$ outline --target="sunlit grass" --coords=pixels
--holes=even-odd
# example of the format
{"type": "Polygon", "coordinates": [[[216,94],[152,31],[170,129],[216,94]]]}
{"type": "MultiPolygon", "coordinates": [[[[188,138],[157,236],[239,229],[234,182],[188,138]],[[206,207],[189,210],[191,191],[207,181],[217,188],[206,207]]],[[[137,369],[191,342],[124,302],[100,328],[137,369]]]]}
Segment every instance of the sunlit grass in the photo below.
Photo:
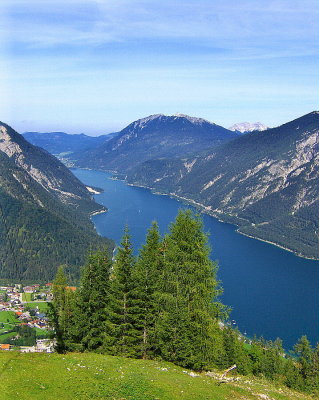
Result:
{"type": "Polygon", "coordinates": [[[266,381],[243,377],[235,382],[220,383],[217,379],[202,374],[191,376],[191,372],[170,363],[129,359],[101,355],[92,353],[60,355],[56,354],[25,354],[2,351],[0,355],[0,368],[1,372],[0,389],[4,399],[18,398],[22,400],[30,398],[52,400],[90,399],[163,400],[209,400],[261,399],[260,394],[266,395],[275,400],[284,400],[311,399],[308,396],[292,392],[285,388],[272,385],[266,381]]]}

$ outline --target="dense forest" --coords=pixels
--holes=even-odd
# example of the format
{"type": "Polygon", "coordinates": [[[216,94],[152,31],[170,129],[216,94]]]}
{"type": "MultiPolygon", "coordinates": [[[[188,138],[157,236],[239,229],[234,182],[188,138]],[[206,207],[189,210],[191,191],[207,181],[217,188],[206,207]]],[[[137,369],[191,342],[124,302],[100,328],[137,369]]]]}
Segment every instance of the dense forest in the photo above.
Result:
{"type": "Polygon", "coordinates": [[[69,289],[63,266],[59,268],[53,284],[54,299],[50,306],[50,318],[55,334],[57,351],[62,353],[68,351],[96,352],[119,356],[170,361],[187,368],[198,370],[208,370],[212,368],[227,369],[235,364],[239,374],[262,376],[295,389],[316,393],[319,389],[319,344],[314,350],[304,335],[296,345],[292,356],[285,353],[279,339],[273,342],[262,339],[249,339],[226,323],[230,310],[218,300],[222,290],[217,278],[217,264],[210,259],[210,250],[201,219],[189,210],[180,211],[166,236],[161,237],[155,221],[148,231],[145,242],[137,257],[134,256],[129,232],[125,227],[123,238],[113,261],[103,252],[91,253],[82,272],[80,286],[75,292],[69,289]]]}

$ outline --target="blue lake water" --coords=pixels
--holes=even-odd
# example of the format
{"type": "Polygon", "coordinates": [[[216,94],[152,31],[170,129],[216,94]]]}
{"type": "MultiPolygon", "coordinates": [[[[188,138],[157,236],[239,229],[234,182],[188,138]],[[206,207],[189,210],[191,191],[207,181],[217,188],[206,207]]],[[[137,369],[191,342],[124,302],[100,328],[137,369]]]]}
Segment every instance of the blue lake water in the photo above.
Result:
{"type": "MultiPolygon", "coordinates": [[[[211,216],[203,215],[205,229],[210,235],[213,260],[218,260],[219,266],[218,277],[224,289],[222,301],[233,308],[231,316],[237,323],[240,330],[251,336],[255,334],[268,339],[275,339],[279,337],[283,340],[285,348],[291,348],[302,334],[306,334],[313,344],[319,341],[319,261],[308,260],[297,257],[291,253],[269,244],[237,234],[234,226],[220,222],[211,216]]],[[[102,172],[76,169],[72,171],[83,183],[103,188],[105,192],[95,196],[97,202],[106,206],[109,212],[92,217],[99,234],[113,239],[119,244],[125,224],[129,226],[134,246],[137,250],[144,241],[146,231],[155,219],[158,223],[162,234],[167,232],[169,223],[174,220],[179,208],[183,207],[182,203],[167,196],[154,195],[149,190],[130,186],[121,181],[110,180],[110,174],[102,172]]]]}

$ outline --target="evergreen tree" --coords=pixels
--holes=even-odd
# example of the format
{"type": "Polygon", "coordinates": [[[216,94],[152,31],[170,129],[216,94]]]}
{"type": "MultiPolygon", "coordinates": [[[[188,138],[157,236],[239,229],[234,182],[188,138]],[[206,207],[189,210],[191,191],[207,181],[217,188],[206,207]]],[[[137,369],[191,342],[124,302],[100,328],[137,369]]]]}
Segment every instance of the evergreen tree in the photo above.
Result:
{"type": "Polygon", "coordinates": [[[319,343],[317,343],[317,345],[313,352],[312,357],[311,367],[311,371],[309,379],[309,386],[311,387],[312,391],[318,394],[319,392],[319,343]]]}
{"type": "Polygon", "coordinates": [[[289,357],[284,365],[284,372],[283,372],[285,380],[285,385],[289,387],[290,388],[300,390],[304,387],[304,383],[302,378],[299,372],[299,369],[297,368],[295,360],[289,357]]]}
{"type": "Polygon", "coordinates": [[[273,379],[277,376],[282,373],[283,367],[283,354],[284,352],[282,346],[282,341],[278,338],[274,341],[268,341],[264,344],[262,346],[263,353],[262,364],[261,366],[263,375],[269,379],[273,379]]]}
{"type": "Polygon", "coordinates": [[[132,276],[135,263],[135,259],[130,238],[128,227],[126,226],[120,247],[118,248],[115,260],[113,274],[111,280],[111,298],[109,310],[109,316],[107,320],[106,327],[105,343],[104,346],[105,350],[115,355],[121,355],[131,357],[135,357],[137,354],[138,339],[139,333],[136,324],[136,316],[138,313],[137,305],[135,300],[134,291],[135,284],[132,276]]]}
{"type": "Polygon", "coordinates": [[[313,350],[311,346],[309,341],[306,336],[302,336],[294,347],[295,352],[298,356],[298,360],[300,367],[300,373],[302,378],[304,382],[304,388],[305,388],[309,387],[309,383],[308,381],[311,376],[312,368],[313,350]]]}
{"type": "Polygon", "coordinates": [[[222,349],[222,336],[217,321],[221,308],[217,301],[213,302],[220,293],[216,279],[217,265],[209,259],[210,251],[207,236],[203,231],[202,221],[189,210],[180,211],[175,221],[170,227],[170,231],[164,242],[165,248],[163,270],[159,287],[159,303],[161,308],[158,320],[156,324],[156,336],[159,353],[165,359],[173,361],[187,367],[198,369],[208,366],[222,349]]]}
{"type": "Polygon", "coordinates": [[[50,323],[54,330],[54,334],[56,339],[56,352],[62,353],[67,350],[66,341],[66,337],[68,333],[69,324],[69,320],[68,318],[71,311],[69,308],[69,304],[68,300],[66,286],[67,288],[67,280],[66,276],[64,272],[64,267],[60,266],[57,271],[57,273],[52,285],[53,301],[50,303],[48,303],[50,308],[49,313],[50,323]]]}
{"type": "Polygon", "coordinates": [[[138,355],[145,359],[152,357],[154,350],[154,331],[155,321],[158,309],[156,305],[156,293],[159,276],[161,273],[162,262],[161,249],[161,240],[157,223],[154,221],[146,237],[146,242],[140,251],[134,270],[132,278],[135,284],[134,295],[136,307],[135,322],[135,326],[139,332],[139,342],[137,350],[138,355]]]}
{"type": "Polygon", "coordinates": [[[112,263],[109,258],[106,251],[99,251],[89,255],[87,263],[82,272],[80,289],[77,297],[76,316],[76,321],[74,335],[76,341],[81,344],[84,350],[96,350],[102,348],[105,328],[105,323],[107,316],[107,310],[110,299],[110,278],[112,263]]]}
{"type": "Polygon", "coordinates": [[[245,375],[250,373],[252,369],[251,360],[248,355],[247,351],[245,351],[244,344],[241,338],[240,332],[230,327],[225,326],[223,330],[223,334],[225,354],[222,367],[227,368],[234,364],[237,366],[237,371],[241,374],[245,375]]]}

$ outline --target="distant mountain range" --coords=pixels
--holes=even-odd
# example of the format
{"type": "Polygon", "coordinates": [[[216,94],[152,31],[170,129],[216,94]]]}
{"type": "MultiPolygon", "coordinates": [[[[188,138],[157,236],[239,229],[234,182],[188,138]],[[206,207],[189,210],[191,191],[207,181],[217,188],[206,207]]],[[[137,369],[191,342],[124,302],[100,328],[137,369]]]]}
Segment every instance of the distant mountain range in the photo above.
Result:
{"type": "Polygon", "coordinates": [[[47,152],[29,143],[9,126],[0,122],[0,261],[0,278],[25,279],[51,279],[55,274],[57,266],[61,264],[68,264],[70,273],[74,276],[79,275],[79,266],[83,264],[90,248],[105,246],[111,249],[114,243],[98,236],[88,217],[91,213],[103,211],[103,207],[93,201],[87,188],[58,160],[47,152]]]}
{"type": "Polygon", "coordinates": [[[239,133],[245,133],[255,131],[263,131],[269,129],[267,126],[259,122],[253,123],[245,122],[241,122],[243,123],[238,123],[233,125],[228,129],[239,133]]]}
{"type": "Polygon", "coordinates": [[[71,153],[88,149],[99,145],[117,135],[117,133],[112,133],[107,135],[103,135],[95,137],[82,134],[68,134],[64,132],[49,132],[45,133],[41,132],[25,132],[23,134],[24,138],[32,144],[36,146],[40,147],[46,150],[52,154],[61,156],[62,157],[67,153],[71,153]]]}

